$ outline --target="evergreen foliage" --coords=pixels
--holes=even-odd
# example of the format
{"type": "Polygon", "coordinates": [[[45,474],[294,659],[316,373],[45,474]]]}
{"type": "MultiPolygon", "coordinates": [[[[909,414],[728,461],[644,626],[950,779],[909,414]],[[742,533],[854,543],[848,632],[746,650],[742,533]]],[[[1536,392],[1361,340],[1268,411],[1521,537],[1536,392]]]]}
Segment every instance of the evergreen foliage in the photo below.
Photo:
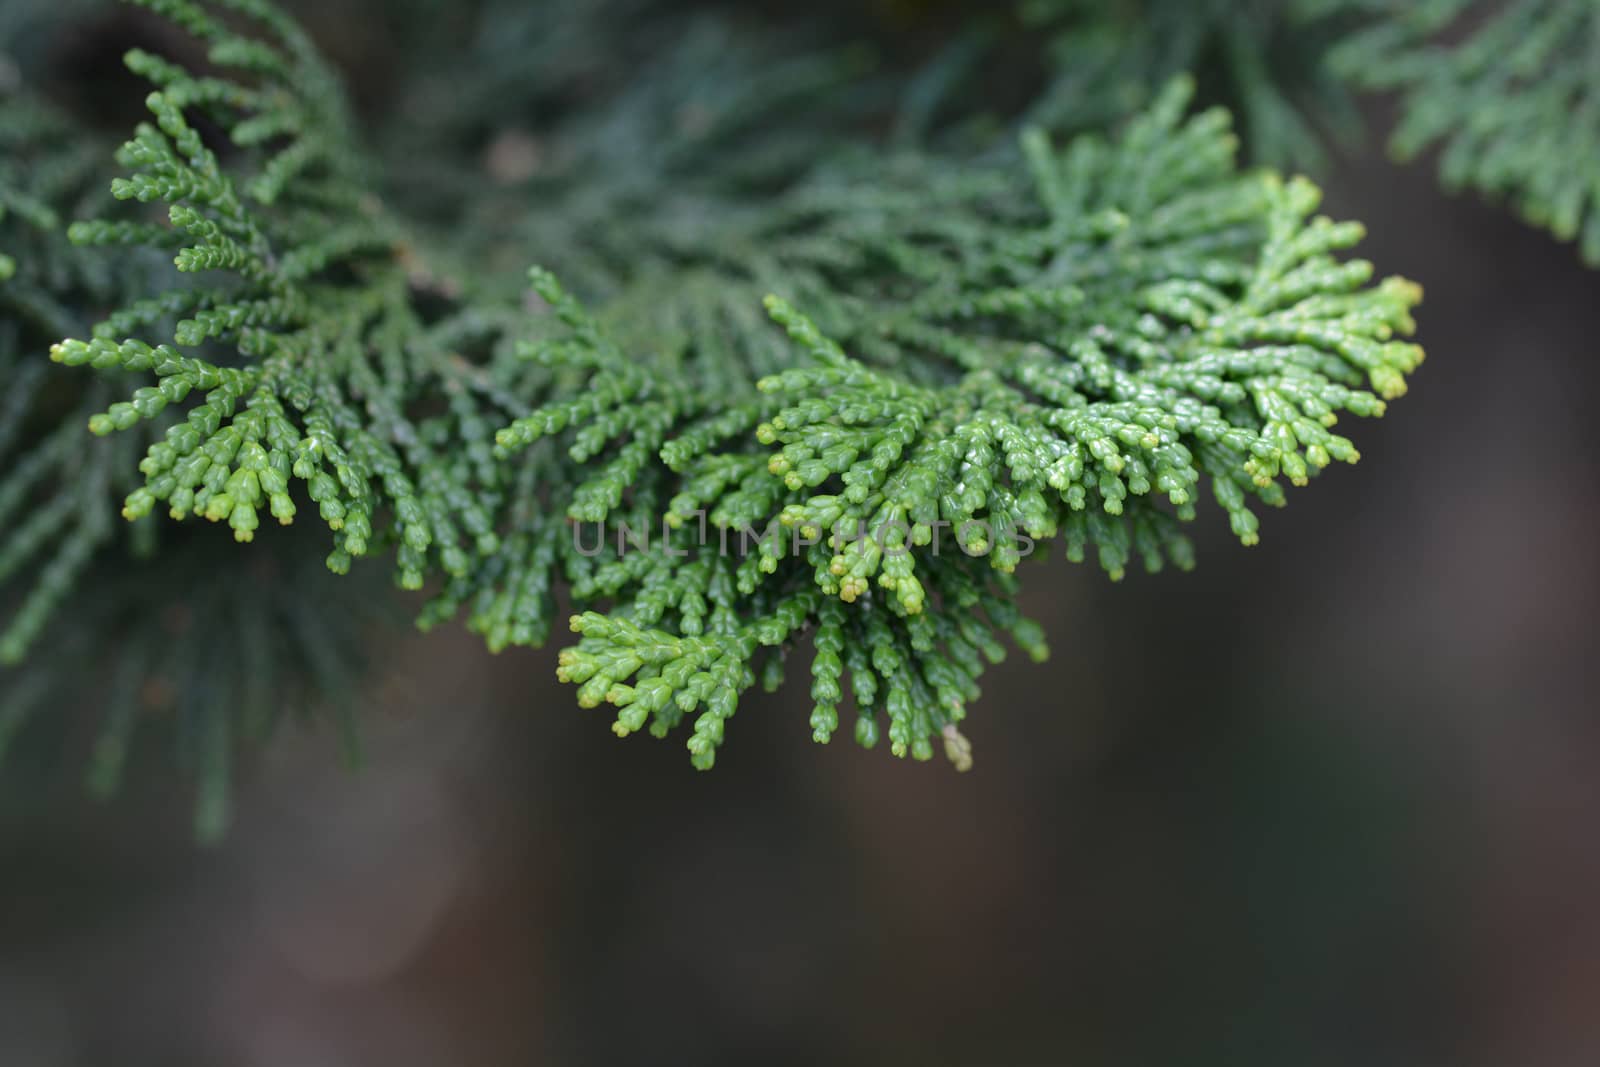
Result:
{"type": "Polygon", "coordinates": [[[619,704],[618,732],[667,729],[701,706],[690,745],[698,766],[708,766],[758,646],[782,646],[808,618],[826,636],[813,665],[816,739],[826,740],[836,726],[839,666],[831,645],[872,649],[875,678],[854,692],[864,744],[886,716],[894,752],[924,756],[964,715],[984,659],[999,655],[993,632],[1010,631],[1036,657],[1043,647],[1008,607],[1013,571],[1035,541],[1063,537],[1072,560],[1091,550],[1114,579],[1137,557],[1149,570],[1193,561],[1178,522],[1195,517],[1202,475],[1245,544],[1258,536],[1251,498],[1272,506],[1334,459],[1355,460],[1352,443],[1330,431],[1338,412],[1379,415],[1421,357],[1405,340],[1418,290],[1397,278],[1369,288],[1371,265],[1334,257],[1359,239],[1360,227],[1310,217],[1318,197],[1310,183],[1236,172],[1223,113],[1181,120],[1189,89],[1181,80],[1115,144],[1080,138],[1060,153],[1036,136],[1027,144],[1032,173],[941,174],[916,196],[903,233],[854,232],[861,248],[838,262],[889,268],[839,284],[838,341],[782,299],[767,305],[807,361],[758,382],[759,397],[703,411],[706,390],[657,387],[545,276],[539,287],[573,328],[563,345],[532,349],[545,362],[578,358],[593,372],[582,400],[542,408],[497,435],[503,452],[570,431],[577,461],[608,438],[627,442],[572,494],[568,517],[588,523],[611,518],[630,486],[635,509],[652,486],[641,465],[655,451],[676,476],[662,492],[669,527],[707,516],[723,538],[767,535],[748,556],[719,556],[705,569],[663,555],[630,568],[622,560],[603,590],[623,607],[573,619],[584,640],[562,656],[562,678],[580,684],[580,702],[619,704]]]}
{"type": "MultiPolygon", "coordinates": [[[[117,517],[118,501],[143,483],[139,457],[171,422],[161,416],[105,443],[84,432],[133,381],[111,369],[93,377],[55,367],[42,356],[54,340],[88,330],[91,316],[119,306],[149,322],[188,306],[179,293],[148,299],[173,279],[170,236],[152,227],[120,223],[121,241],[150,241],[151,248],[119,247],[116,255],[68,241],[66,218],[103,213],[111,206],[111,146],[77,119],[47,102],[15,64],[0,116],[0,201],[10,209],[0,220],[0,243],[8,252],[0,297],[0,371],[6,383],[0,432],[0,663],[11,669],[0,671],[0,758],[21,742],[22,728],[64,708],[84,708],[90,723],[48,723],[58,745],[87,725],[94,735],[86,777],[94,796],[109,797],[117,790],[142,722],[161,721],[172,738],[179,764],[197,779],[196,827],[201,837],[214,838],[226,826],[233,751],[241,741],[259,741],[287,711],[335,708],[349,752],[354,752],[354,686],[365,633],[383,612],[364,582],[353,606],[343,600],[355,590],[329,587],[320,563],[308,569],[300,537],[275,540],[248,561],[216,553],[212,542],[161,531],[154,516],[126,524],[117,517]],[[227,574],[226,581],[195,581],[206,574],[227,574]]],[[[31,37],[49,24],[18,7],[7,11],[31,37]]]]}
{"type": "Polygon", "coordinates": [[[1216,84],[1216,92],[1238,110],[1252,157],[1276,165],[1321,163],[1323,156],[1319,123],[1348,133],[1357,125],[1354,106],[1342,81],[1323,60],[1328,49],[1338,38],[1340,22],[1300,0],[1022,0],[1024,20],[1052,32],[1051,81],[1031,112],[1034,122],[1091,126],[1108,122],[1147,100],[1153,88],[1181,72],[1204,71],[1216,84]]]}
{"type": "Polygon", "coordinates": [[[159,86],[146,102],[153,117],[119,153],[118,200],[163,206],[170,227],[136,216],[74,224],[80,245],[175,244],[178,272],[208,277],[129,304],[51,354],[58,362],[155,378],[89,420],[95,434],[127,433],[179,406],[185,411],[145,453],[125,517],[204,515],[251,541],[263,516],[293,522],[297,482],[335,537],[330,568],[391,548],[406,588],[437,572],[446,584],[423,618],[431,624],[463,610],[494,647],[543,641],[559,578],[583,610],[560,670],[586,704],[617,704],[616,731],[665,733],[693,714],[692,759],[707,768],[765,649],[772,679],[796,636],[815,627],[813,736],[826,741],[837,727],[846,649],[858,740],[871,745],[885,726],[894,753],[927,758],[940,738],[965,763],[959,724],[1003,632],[1040,657],[1043,641],[1012,605],[1013,573],[1034,541],[1063,536],[1071,559],[1090,552],[1116,578],[1136,555],[1150,569],[1193,559],[1177,523],[1194,517],[1203,475],[1242,541],[1257,537],[1250,497],[1269,505],[1354,446],[1329,430],[1338,413],[1377,414],[1421,356],[1404,333],[1417,290],[1395,279],[1369,289],[1370,265],[1335,258],[1359,238],[1360,228],[1311,217],[1318,196],[1308,183],[1238,172],[1224,113],[1184,118],[1191,90],[1181,78],[1117,140],[1083,136],[1058,150],[1037,130],[994,165],[918,156],[827,169],[768,195],[764,211],[671,237],[669,268],[646,263],[610,287],[613,314],[651,307],[620,340],[544,271],[533,282],[558,331],[485,298],[470,280],[447,286],[448,310],[430,320],[422,296],[437,280],[374,192],[333,81],[296,28],[256,0],[229,0],[262,34],[247,37],[211,10],[177,0],[149,1],[206,43],[215,74],[196,75],[141,51],[128,64],[159,86]],[[587,554],[569,535],[568,521],[648,530],[704,521],[719,539],[631,552],[623,538],[587,554]],[[202,116],[232,143],[227,162],[197,131],[202,116]],[[788,294],[766,302],[787,340],[763,324],[756,299],[768,287],[788,294]],[[533,333],[511,361],[509,336],[533,333]]]}
{"type": "MultiPolygon", "coordinates": [[[[308,541],[335,573],[377,574],[424,595],[422,626],[462,620],[495,650],[545,643],[563,597],[575,608],[558,670],[583,706],[611,705],[617,734],[683,732],[695,767],[710,767],[744,693],[781,684],[791,655],[806,659],[817,742],[847,726],[860,744],[971,765],[961,722],[1007,642],[1043,659],[1044,636],[1014,603],[1029,564],[1055,545],[1113,577],[1195,563],[1185,527],[1214,505],[1244,545],[1259,537],[1259,513],[1358,451],[1338,420],[1381,415],[1423,357],[1408,337],[1420,289],[1353,256],[1362,227],[1321,217],[1310,181],[1242,167],[1227,111],[1194,105],[1198,84],[1239,104],[1252,159],[1316,159],[1317,127],[1347,112],[1331,71],[1408,94],[1400,148],[1447,140],[1446,176],[1512,195],[1525,213],[1600,256],[1593,169],[1559,162],[1595,139],[1581,48],[1593,16],[1573,0],[1516,0],[1459,45],[1430,44],[1465,6],[1454,0],[1392,10],[1367,0],[1226,4],[1032,2],[1027,17],[1052,29],[1047,85],[1020,117],[965,100],[982,47],[961,39],[900,70],[824,33],[786,40],[729,11],[685,15],[655,0],[568,0],[539,7],[485,0],[440,17],[397,4],[392,121],[356,121],[338,78],[301,28],[268,0],[133,0],[198,42],[198,50],[133,49],[126,66],[150,84],[145,119],[115,154],[27,86],[0,105],[0,369],[8,377],[0,428],[0,576],[6,609],[0,656],[94,648],[107,630],[145,636],[115,668],[96,780],[113,781],[138,707],[176,706],[180,751],[200,775],[205,830],[223,824],[230,750],[271,723],[286,693],[310,706],[355,657],[362,612],[319,605],[382,600],[305,562],[308,541]],[[204,551],[207,575],[257,576],[201,590],[172,577],[204,551]],[[171,526],[204,517],[250,548],[171,526]],[[71,632],[38,640],[70,595],[71,632]],[[177,698],[150,700],[154,677],[177,698]]],[[[0,740],[49,699],[51,670],[34,660],[0,703],[0,740]]]]}
{"type": "Polygon", "coordinates": [[[1243,3],[1179,0],[1025,0],[1023,10],[1033,22],[1055,30],[1052,82],[1033,109],[1036,121],[1094,124],[1145,98],[1150,86],[1178,71],[1209,70],[1217,92],[1240,109],[1252,155],[1267,162],[1317,165],[1321,159],[1319,126],[1350,134],[1357,125],[1348,89],[1397,93],[1401,116],[1389,142],[1396,156],[1407,161],[1434,147],[1441,147],[1439,171],[1446,188],[1471,188],[1508,201],[1523,218],[1565,240],[1578,240],[1585,263],[1600,266],[1600,162],[1600,66],[1594,42],[1600,38],[1600,12],[1587,0],[1258,0],[1243,3]]]}
{"type": "Polygon", "coordinates": [[[1399,92],[1403,114],[1390,143],[1396,155],[1409,159],[1431,146],[1443,146],[1438,169],[1447,187],[1470,187],[1507,199],[1523,217],[1566,241],[1577,240],[1585,263],[1600,267],[1600,8],[1587,0],[1518,0],[1494,5],[1473,0],[1309,0],[1314,5],[1358,13],[1362,28],[1337,46],[1330,58],[1333,67],[1362,87],[1399,92]]]}
{"type": "Polygon", "coordinates": [[[59,205],[76,207],[99,196],[102,145],[76,140],[74,127],[40,100],[22,106],[5,108],[0,128],[0,269],[0,369],[6,384],[0,427],[0,531],[0,582],[27,581],[27,591],[0,625],[0,663],[14,663],[23,655],[96,551],[116,530],[102,499],[115,482],[128,483],[129,455],[86,448],[82,430],[89,408],[109,393],[104,383],[93,383],[86,399],[77,402],[37,356],[37,345],[78,328],[81,306],[116,301],[122,277],[93,258],[77,254],[63,238],[59,205]],[[57,420],[59,408],[71,405],[73,415],[57,420]]]}

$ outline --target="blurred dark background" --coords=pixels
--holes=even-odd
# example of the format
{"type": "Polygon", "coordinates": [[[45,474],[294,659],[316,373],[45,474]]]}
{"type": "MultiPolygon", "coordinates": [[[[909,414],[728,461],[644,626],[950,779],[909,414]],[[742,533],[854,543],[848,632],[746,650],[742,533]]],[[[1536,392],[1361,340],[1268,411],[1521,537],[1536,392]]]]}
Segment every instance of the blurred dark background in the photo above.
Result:
{"type": "Polygon", "coordinates": [[[1597,454],[1586,419],[1597,389],[1598,281],[1567,249],[1473,198],[1442,195],[1428,163],[1396,168],[1375,146],[1337,158],[1324,178],[1329,213],[1369,223],[1364,256],[1427,287],[1419,322],[1430,359],[1386,419],[1349,429],[1365,456],[1263,520],[1263,544],[1241,549],[1218,523],[1202,524],[1200,569],[1110,584],[1097,570],[1052,561],[1030,579],[1025,605],[1049,627],[1054,659],[993,670],[966,727],[978,761],[969,775],[810,739],[803,685],[743,704],[714,773],[691,770],[681,740],[614,739],[606,714],[581,712],[553,678],[555,650],[489,656],[471,634],[398,635],[371,679],[366,770],[341,771],[324,736],[285,732],[245,780],[231,836],[212,850],[191,844],[185,783],[148,776],[114,806],[90,804],[73,775],[29,784],[44,796],[0,810],[0,1065],[327,1067],[622,1063],[1070,1064],[1074,1067],[1436,1064],[1547,1067],[1600,1063],[1600,719],[1595,715],[1597,454]]]}

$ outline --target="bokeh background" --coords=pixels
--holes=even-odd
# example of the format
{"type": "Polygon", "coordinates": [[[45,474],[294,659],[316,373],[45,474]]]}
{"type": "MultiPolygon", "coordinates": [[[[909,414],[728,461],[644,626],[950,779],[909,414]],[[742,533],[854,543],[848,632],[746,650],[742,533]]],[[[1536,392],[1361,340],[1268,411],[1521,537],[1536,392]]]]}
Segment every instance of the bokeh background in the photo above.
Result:
{"type": "MultiPolygon", "coordinates": [[[[1049,628],[1053,660],[993,670],[967,726],[978,760],[971,774],[810,740],[803,686],[743,704],[713,774],[693,772],[678,739],[616,741],[603,712],[582,713],[554,679],[554,650],[489,655],[471,634],[397,635],[373,652],[364,771],[343,771],[325,733],[285,731],[246,776],[228,840],[207,850],[190,839],[188,785],[152,767],[112,806],[85,800],[77,775],[10,767],[0,791],[0,1065],[295,1067],[699,1063],[981,1064],[1563,1067],[1600,1062],[1600,727],[1595,698],[1600,470],[1591,410],[1600,385],[1598,278],[1572,252],[1472,198],[1442,195],[1429,162],[1397,168],[1370,146],[1342,152],[1323,176],[1329,212],[1369,223],[1365,255],[1426,285],[1420,336],[1430,355],[1409,396],[1352,433],[1365,457],[1263,519],[1263,544],[1244,550],[1217,523],[1201,524],[1199,570],[1109,583],[1097,570],[1053,560],[1029,580],[1025,606],[1049,628]]],[[[360,17],[380,18],[378,4],[324,11],[359,69],[360,17]]]]}

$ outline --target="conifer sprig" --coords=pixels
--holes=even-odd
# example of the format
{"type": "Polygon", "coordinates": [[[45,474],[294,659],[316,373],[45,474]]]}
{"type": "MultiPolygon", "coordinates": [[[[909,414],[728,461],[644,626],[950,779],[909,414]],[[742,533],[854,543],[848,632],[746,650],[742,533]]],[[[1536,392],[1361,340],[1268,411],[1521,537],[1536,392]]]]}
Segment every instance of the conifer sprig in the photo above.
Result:
{"type": "Polygon", "coordinates": [[[168,228],[144,218],[76,223],[71,234],[80,244],[178,243],[175,265],[182,274],[206,276],[117,311],[97,326],[90,340],[64,340],[51,353],[58,362],[134,372],[156,380],[90,420],[97,435],[129,430],[173,407],[185,412],[143,459],[144,485],[128,495],[123,514],[136,520],[162,507],[176,519],[194,515],[228,523],[242,542],[252,539],[264,515],[286,525],[300,512],[291,485],[299,482],[335,537],[328,566],[341,572],[379,543],[395,545],[400,584],[417,589],[431,567],[461,573],[471,553],[495,547],[496,472],[476,460],[488,422],[502,418],[506,398],[493,378],[494,308],[477,311],[466,328],[424,321],[413,289],[435,283],[372,190],[335,80],[298,29],[268,4],[235,0],[210,8],[180,0],[147,0],[149,5],[207,42],[209,61],[227,76],[197,76],[164,59],[134,51],[128,65],[160,86],[146,101],[155,122],[143,124],[118,156],[131,173],[112,185],[117,199],[164,207],[168,228]],[[227,132],[227,155],[206,144],[191,116],[202,116],[227,132]],[[222,12],[249,16],[261,36],[245,36],[222,20],[222,12]],[[166,341],[129,335],[157,329],[176,318],[166,341]],[[460,339],[476,345],[471,360],[450,345],[460,339]],[[448,400],[445,414],[425,410],[441,397],[448,400]]]}
{"type": "Polygon", "coordinates": [[[0,587],[11,590],[0,616],[0,664],[15,664],[33,644],[87,567],[93,555],[117,534],[110,494],[130,488],[134,452],[92,448],[82,432],[84,420],[110,396],[109,383],[64,383],[38,356],[49,340],[81,327],[84,305],[110,305],[136,296],[130,278],[66,242],[61,211],[104,201],[99,142],[83,136],[63,115],[26,90],[20,90],[0,112],[0,237],[7,252],[0,268],[0,370],[6,384],[0,410],[0,587]]]}
{"type": "MultiPolygon", "coordinates": [[[[573,297],[554,274],[535,270],[528,304],[509,299],[481,245],[433,256],[380,197],[382,174],[359,149],[335,81],[298,30],[262,0],[141,0],[206,42],[211,73],[136,51],[128,65],[157,85],[112,192],[142,209],[72,227],[80,244],[163,248],[184,279],[126,304],[52,353],[58,362],[154,380],[89,420],[96,435],[165,430],[145,451],[124,515],[206,516],[250,541],[266,515],[288,524],[310,500],[334,535],[331,569],[392,549],[403,587],[439,580],[424,626],[462,615],[494,648],[543,642],[563,585],[577,608],[559,670],[584,706],[614,705],[616,732],[666,734],[687,721],[693,764],[711,767],[742,695],[757,682],[779,683],[788,657],[810,639],[811,736],[830,740],[851,697],[856,740],[924,760],[940,748],[960,767],[972,760],[960,726],[1005,638],[1042,659],[1043,636],[1014,606],[1024,561],[1048,540],[1120,577],[1131,564],[1191,566],[1194,553],[1182,531],[1209,491],[1243,543],[1257,539],[1256,505],[1275,506],[1334,460],[1355,461],[1354,444],[1332,431],[1341,415],[1380,415],[1422,357],[1406,335],[1419,290],[1345,256],[1361,227],[1320,217],[1311,183],[1240,170],[1226,113],[1189,114],[1193,84],[1179,77],[1113,139],[1084,134],[1058,146],[1042,131],[974,160],[920,152],[848,153],[751,186],[700,186],[665,217],[694,224],[629,223],[614,232],[646,241],[632,269],[613,245],[592,305],[573,297]]],[[[749,106],[816,86],[786,69],[749,106]]],[[[621,198],[596,201],[638,212],[647,202],[624,184],[621,198]]]]}
{"type": "Polygon", "coordinates": [[[1418,288],[1397,278],[1370,287],[1371,264],[1337,257],[1361,238],[1361,227],[1313,216],[1319,196],[1309,182],[1236,171],[1224,114],[1183,117],[1192,88],[1181,79],[1115,143],[1082,138],[1058,152],[1036,134],[1027,143],[1032,209],[987,207],[1004,175],[965,181],[933,225],[907,215],[904,233],[867,232],[850,262],[878,267],[852,276],[841,343],[782,299],[767,304],[795,347],[791,368],[759,381],[761,396],[708,413],[700,399],[655,386],[546,274],[535,277],[571,332],[537,351],[589,368],[582,399],[541,409],[499,432],[503,454],[560,434],[580,462],[614,439],[613,457],[574,491],[566,514],[576,522],[605,521],[631,491],[631,509],[673,493],[663,516],[670,529],[707,519],[721,534],[715,550],[697,544],[693,564],[614,561],[616,609],[574,617],[583,641],[562,655],[562,678],[580,684],[580,702],[619,705],[618,733],[669,730],[684,714],[702,708],[689,744],[697,765],[708,765],[762,646],[785,646],[802,627],[818,627],[816,736],[826,740],[836,721],[836,634],[885,652],[889,685],[856,697],[865,722],[887,715],[894,751],[926,756],[975,695],[983,658],[968,653],[1019,622],[996,607],[1035,541],[1063,538],[1070,559],[1092,550],[1114,579],[1137,557],[1151,570],[1194,558],[1178,523],[1195,517],[1203,481],[1246,545],[1258,538],[1251,500],[1274,506],[1334,460],[1355,461],[1355,446],[1330,430],[1340,414],[1380,415],[1422,356],[1407,334],[1418,288]],[[724,613],[721,643],[701,633],[706,602],[724,613]],[[945,620],[953,607],[981,605],[958,635],[945,620]],[[645,452],[658,451],[673,477],[642,475],[645,452]],[[666,627],[689,605],[681,637],[666,627]],[[934,693],[938,712],[914,716],[934,693]]]}
{"type": "Polygon", "coordinates": [[[158,734],[169,738],[177,767],[196,782],[196,835],[214,840],[228,825],[234,762],[240,750],[261,742],[283,718],[333,709],[346,752],[355,752],[356,689],[372,624],[385,614],[384,600],[365,582],[330,584],[318,558],[307,560],[304,536],[274,538],[244,559],[219,549],[214,538],[161,529],[155,515],[130,523],[117,519],[118,501],[143,484],[140,456],[170,426],[170,412],[156,413],[128,431],[100,441],[84,431],[91,418],[104,418],[114,395],[137,384],[114,368],[91,375],[54,366],[43,356],[53,340],[87,331],[92,316],[114,307],[113,322],[164,322],[194,309],[190,291],[172,286],[175,230],[123,221],[121,237],[150,247],[81,247],[68,240],[66,218],[111,209],[111,145],[23,84],[0,106],[0,201],[19,206],[0,219],[0,244],[13,254],[14,270],[0,288],[0,575],[0,763],[9,774],[42,743],[70,747],[87,740],[86,785],[97,799],[115,796],[136,753],[158,734]]]}
{"type": "Polygon", "coordinates": [[[1337,71],[1362,87],[1399,93],[1402,116],[1391,138],[1392,151],[1405,160],[1440,145],[1439,173],[1448,188],[1470,187],[1507,200],[1526,220],[1565,241],[1577,240],[1584,262],[1600,268],[1600,8],[1587,0],[1517,0],[1493,5],[1474,0],[1431,0],[1425,4],[1392,0],[1306,0],[1313,9],[1330,8],[1358,17],[1362,27],[1334,48],[1329,61],[1337,71]]]}

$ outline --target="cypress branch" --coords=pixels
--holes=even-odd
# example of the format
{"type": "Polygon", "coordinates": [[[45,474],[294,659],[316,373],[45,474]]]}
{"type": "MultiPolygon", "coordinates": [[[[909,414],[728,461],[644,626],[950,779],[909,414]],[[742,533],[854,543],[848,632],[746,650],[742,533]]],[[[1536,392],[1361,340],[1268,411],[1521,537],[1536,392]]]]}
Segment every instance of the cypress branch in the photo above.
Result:
{"type": "MultiPolygon", "coordinates": [[[[327,568],[345,574],[363,557],[391,557],[398,586],[428,590],[423,627],[460,617],[495,650],[547,641],[561,590],[575,605],[558,670],[582,706],[611,705],[617,734],[683,732],[694,766],[710,768],[745,692],[781,683],[790,655],[809,644],[810,735],[826,743],[846,725],[860,745],[972,765],[961,723],[1008,644],[1042,660],[1045,637],[1013,602],[1044,542],[1109,574],[1195,565],[1185,527],[1212,502],[1244,545],[1259,538],[1259,508],[1279,506],[1331,464],[1359,458],[1339,419],[1381,415],[1423,357],[1408,337],[1420,289],[1351,256],[1362,227],[1321,217],[1310,181],[1240,168],[1228,113],[1192,109],[1191,48],[1132,119],[1066,137],[1047,106],[1019,136],[972,151],[970,137],[924,137],[949,67],[892,87],[849,50],[819,46],[781,62],[708,21],[636,74],[609,72],[593,118],[539,134],[564,147],[555,161],[477,168],[413,155],[415,134],[359,137],[336,77],[299,28],[264,0],[138,0],[204,45],[204,73],[151,51],[130,51],[126,65],[154,87],[105,198],[78,205],[0,173],[11,278],[0,289],[47,327],[53,361],[82,376],[84,402],[0,480],[0,578],[53,547],[59,554],[5,640],[21,648],[112,536],[117,503],[135,531],[202,516],[266,553],[303,540],[261,530],[317,517],[331,539],[327,568]],[[71,285],[32,286],[36,261],[13,253],[23,227],[59,234],[61,217],[76,217],[57,253],[86,273],[71,285]],[[887,147],[868,132],[886,99],[914,110],[887,147]],[[104,289],[92,264],[148,262],[104,289]],[[536,257],[529,295],[507,281],[536,257]],[[707,84],[744,86],[711,108],[707,84]]],[[[244,715],[194,713],[183,746],[200,771],[203,827],[220,826],[227,755],[269,704],[263,648],[313,681],[336,674],[338,637],[291,644],[275,626],[343,588],[297,567],[294,588],[245,592],[215,627],[242,668],[193,692],[244,715]]],[[[545,102],[571,89],[570,74],[550,54],[551,73],[488,68],[431,127],[457,146],[495,136],[474,102],[499,92],[545,102]]],[[[1306,147],[1283,104],[1251,99],[1258,154],[1306,147]]],[[[109,714],[95,780],[113,782],[138,703],[120,699],[109,714]]],[[[137,628],[160,598],[118,601],[137,628]]],[[[33,379],[55,371],[3,349],[33,379]]]]}
{"type": "Polygon", "coordinates": [[[1357,18],[1361,27],[1335,48],[1329,60],[1337,71],[1362,87],[1400,94],[1402,116],[1389,144],[1400,159],[1411,159],[1432,146],[1442,147],[1438,171],[1447,188],[1469,187],[1507,200],[1524,219],[1566,241],[1576,241],[1586,264],[1600,267],[1600,129],[1600,10],[1585,0],[1518,0],[1489,6],[1475,0],[1437,0],[1422,5],[1381,0],[1312,0],[1315,7],[1329,7],[1357,18]]]}

